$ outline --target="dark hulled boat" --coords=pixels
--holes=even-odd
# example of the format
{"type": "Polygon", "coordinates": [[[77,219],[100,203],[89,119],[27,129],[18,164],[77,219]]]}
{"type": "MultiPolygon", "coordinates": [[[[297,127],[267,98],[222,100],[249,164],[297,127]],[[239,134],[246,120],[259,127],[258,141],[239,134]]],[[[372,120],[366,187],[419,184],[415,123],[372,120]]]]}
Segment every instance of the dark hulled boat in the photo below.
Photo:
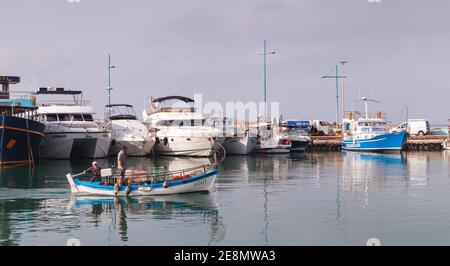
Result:
{"type": "Polygon", "coordinates": [[[11,97],[9,90],[9,85],[19,83],[21,77],[0,76],[0,84],[2,87],[0,94],[0,166],[4,166],[16,164],[29,164],[33,163],[35,159],[39,157],[39,148],[44,138],[45,125],[37,120],[37,112],[38,107],[35,102],[31,94],[27,94],[11,97]]]}

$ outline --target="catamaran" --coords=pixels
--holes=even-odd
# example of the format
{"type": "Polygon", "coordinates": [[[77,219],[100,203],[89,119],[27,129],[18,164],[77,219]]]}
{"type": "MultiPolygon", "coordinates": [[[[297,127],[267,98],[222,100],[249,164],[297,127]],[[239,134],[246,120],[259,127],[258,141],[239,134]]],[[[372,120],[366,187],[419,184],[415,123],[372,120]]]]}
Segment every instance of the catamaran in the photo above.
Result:
{"type": "Polygon", "coordinates": [[[368,110],[368,101],[379,103],[378,101],[373,100],[363,97],[360,101],[364,102],[365,106],[365,116],[362,117],[356,113],[351,112],[348,117],[344,118],[344,137],[341,144],[342,150],[365,151],[394,152],[400,152],[403,148],[406,142],[407,134],[404,130],[397,132],[390,132],[385,116],[384,118],[381,112],[376,113],[375,117],[369,117],[368,110]]]}
{"type": "Polygon", "coordinates": [[[99,158],[108,157],[111,139],[109,133],[95,122],[93,117],[94,111],[92,107],[86,105],[81,91],[64,90],[64,88],[40,88],[36,95],[41,97],[48,96],[73,97],[73,99],[68,101],[59,99],[50,101],[44,100],[38,98],[38,103],[39,107],[38,112],[39,118],[43,121],[46,126],[45,133],[46,138],[41,150],[41,157],[55,159],[68,159],[72,157],[99,158]]]}

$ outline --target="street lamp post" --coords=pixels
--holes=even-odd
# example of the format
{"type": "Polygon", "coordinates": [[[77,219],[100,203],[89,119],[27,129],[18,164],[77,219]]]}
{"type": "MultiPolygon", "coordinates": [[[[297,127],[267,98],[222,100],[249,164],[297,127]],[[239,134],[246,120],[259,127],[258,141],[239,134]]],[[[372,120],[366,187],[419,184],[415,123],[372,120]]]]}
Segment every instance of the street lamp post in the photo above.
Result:
{"type": "MultiPolygon", "coordinates": [[[[345,115],[345,79],[346,78],[342,78],[341,99],[341,111],[343,118],[345,115]]],[[[341,61],[339,62],[342,66],[342,76],[344,77],[344,66],[349,62],[345,61],[341,61]]],[[[343,124],[342,126],[344,126],[343,124]]]]}
{"type": "Polygon", "coordinates": [[[336,65],[335,68],[335,73],[337,73],[333,76],[329,76],[327,75],[320,77],[323,78],[332,78],[336,80],[336,118],[336,126],[338,126],[339,122],[339,79],[343,79],[348,77],[344,76],[340,76],[339,73],[338,69],[338,65],[336,65]]]}
{"type": "Polygon", "coordinates": [[[265,114],[265,120],[267,120],[267,55],[274,54],[275,54],[275,51],[273,51],[267,52],[267,42],[268,41],[264,40],[264,52],[265,53],[259,54],[264,56],[264,92],[265,114]]]}
{"type": "Polygon", "coordinates": [[[113,88],[111,86],[111,69],[113,69],[116,67],[113,65],[111,65],[111,56],[112,55],[108,54],[108,89],[107,87],[108,93],[108,104],[111,105],[111,91],[113,88]]]}

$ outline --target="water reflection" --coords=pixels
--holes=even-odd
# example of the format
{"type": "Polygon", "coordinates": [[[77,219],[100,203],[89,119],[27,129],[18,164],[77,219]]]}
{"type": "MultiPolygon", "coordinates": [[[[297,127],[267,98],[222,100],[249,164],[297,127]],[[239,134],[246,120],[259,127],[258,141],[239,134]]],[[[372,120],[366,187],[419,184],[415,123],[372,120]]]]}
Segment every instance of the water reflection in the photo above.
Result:
{"type": "MultiPolygon", "coordinates": [[[[21,189],[44,188],[59,188],[66,187],[65,183],[60,181],[65,181],[65,174],[70,173],[79,173],[91,166],[92,160],[79,158],[68,160],[40,160],[35,166],[29,165],[23,165],[0,168],[0,187],[21,189]]],[[[158,167],[164,168],[172,171],[211,163],[211,160],[207,158],[184,158],[162,157],[156,159],[148,157],[134,157],[128,159],[128,167],[131,169],[144,170],[146,171],[153,168],[158,167]]],[[[114,167],[115,163],[115,157],[100,159],[96,160],[102,168],[114,167]]]]}
{"type": "Polygon", "coordinates": [[[0,233],[0,245],[17,245],[21,243],[23,234],[34,234],[39,235],[39,232],[50,232],[60,234],[66,234],[72,231],[80,228],[80,217],[73,213],[67,212],[65,204],[68,200],[64,199],[40,199],[19,198],[15,199],[0,200],[0,228],[2,229],[0,233]]]}
{"type": "Polygon", "coordinates": [[[402,177],[406,176],[406,157],[402,154],[382,154],[372,153],[350,152],[342,152],[343,161],[342,164],[342,172],[344,191],[355,192],[364,192],[365,200],[367,204],[367,194],[369,182],[374,190],[383,189],[383,187],[387,181],[387,178],[395,178],[399,176],[402,177]]]}
{"type": "MultiPolygon", "coordinates": [[[[449,163],[450,154],[435,152],[422,152],[392,155],[387,154],[344,152],[340,153],[312,153],[288,155],[273,155],[229,156],[220,166],[220,172],[214,189],[208,194],[201,193],[158,197],[129,198],[87,197],[71,198],[64,174],[68,172],[79,172],[90,164],[91,160],[75,160],[69,161],[43,160],[33,169],[27,166],[0,169],[0,245],[32,244],[63,244],[70,237],[85,239],[87,244],[111,245],[134,244],[172,245],[181,243],[189,245],[240,244],[260,245],[299,244],[338,244],[342,242],[354,244],[365,233],[392,232],[381,225],[393,221],[403,221],[409,218],[417,228],[427,222],[434,222],[429,217],[440,217],[433,223],[444,226],[449,214],[441,207],[438,212],[431,207],[446,201],[450,186],[449,163]]],[[[210,159],[159,157],[155,158],[129,158],[130,168],[149,170],[160,167],[175,170],[210,163],[210,159]]],[[[115,164],[115,157],[98,161],[103,168],[115,164]]]]}
{"type": "Polygon", "coordinates": [[[94,227],[98,227],[102,223],[110,221],[109,229],[119,234],[122,243],[129,241],[128,229],[131,216],[134,222],[147,219],[168,220],[193,218],[192,216],[203,219],[209,226],[208,245],[214,242],[220,242],[225,236],[226,227],[222,224],[222,218],[219,214],[216,202],[209,193],[192,193],[192,194],[161,196],[127,198],[99,197],[76,197],[72,199],[71,208],[82,210],[88,210],[87,214],[91,216],[91,222],[94,227]]]}

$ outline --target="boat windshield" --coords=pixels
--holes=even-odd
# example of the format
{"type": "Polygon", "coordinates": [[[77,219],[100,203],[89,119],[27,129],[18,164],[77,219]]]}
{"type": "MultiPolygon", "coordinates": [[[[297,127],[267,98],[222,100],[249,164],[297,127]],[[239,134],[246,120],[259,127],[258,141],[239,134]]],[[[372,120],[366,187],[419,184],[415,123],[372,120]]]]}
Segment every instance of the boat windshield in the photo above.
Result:
{"type": "Polygon", "coordinates": [[[110,105],[106,106],[105,111],[105,118],[109,120],[137,120],[137,117],[135,112],[133,106],[124,104],[118,104],[116,105],[110,105]]]}

